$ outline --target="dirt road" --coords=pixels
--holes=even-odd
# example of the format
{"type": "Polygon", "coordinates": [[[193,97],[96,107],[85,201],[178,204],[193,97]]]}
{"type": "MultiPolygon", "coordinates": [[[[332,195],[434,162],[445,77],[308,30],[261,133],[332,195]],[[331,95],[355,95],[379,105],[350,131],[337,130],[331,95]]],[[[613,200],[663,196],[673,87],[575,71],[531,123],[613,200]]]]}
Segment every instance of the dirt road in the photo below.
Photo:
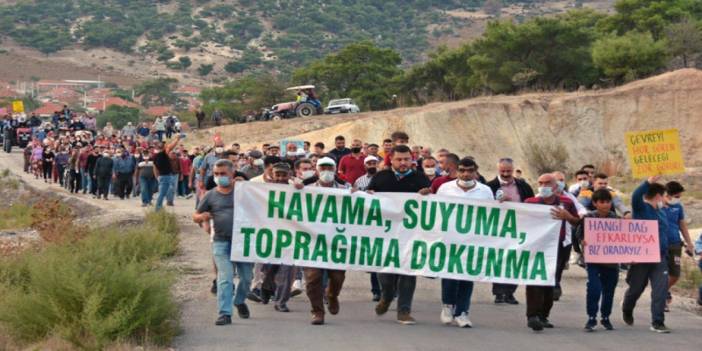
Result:
{"type": "MultiPolygon", "coordinates": [[[[617,350],[692,350],[698,348],[702,326],[702,318],[689,311],[693,301],[676,297],[672,312],[668,313],[666,323],[674,332],[668,335],[660,335],[649,331],[650,314],[648,292],[641,300],[635,314],[636,326],[628,327],[622,322],[619,307],[625,288],[622,275],[617,291],[612,319],[617,331],[588,333],[581,331],[585,321],[585,272],[577,266],[565,272],[563,284],[564,297],[553,307],[552,319],[557,328],[536,334],[525,327],[524,287],[520,287],[516,297],[523,303],[517,306],[493,305],[489,284],[477,284],[473,296],[470,317],[474,324],[472,329],[442,326],[438,320],[440,307],[440,281],[419,278],[412,312],[419,323],[414,326],[401,326],[394,321],[394,309],[381,319],[375,316],[370,298],[368,275],[360,272],[349,272],[341,297],[341,313],[336,316],[328,316],[327,325],[319,327],[309,325],[309,305],[304,295],[293,298],[289,306],[293,312],[287,314],[275,312],[271,305],[251,304],[252,319],[244,320],[234,317],[232,326],[214,327],[216,315],[216,298],[208,292],[212,277],[208,238],[188,220],[194,201],[177,199],[175,207],[167,209],[178,215],[181,223],[181,253],[172,263],[180,268],[182,275],[175,292],[182,305],[182,334],[177,338],[174,347],[179,350],[336,350],[456,350],[460,349],[483,350],[617,350]]],[[[140,216],[144,213],[137,200],[95,200],[80,194],[75,201],[85,201],[116,215],[140,216]]],[[[0,169],[8,168],[29,184],[39,189],[63,192],[58,186],[45,184],[22,172],[20,153],[7,154],[1,153],[0,158],[0,169]]]]}

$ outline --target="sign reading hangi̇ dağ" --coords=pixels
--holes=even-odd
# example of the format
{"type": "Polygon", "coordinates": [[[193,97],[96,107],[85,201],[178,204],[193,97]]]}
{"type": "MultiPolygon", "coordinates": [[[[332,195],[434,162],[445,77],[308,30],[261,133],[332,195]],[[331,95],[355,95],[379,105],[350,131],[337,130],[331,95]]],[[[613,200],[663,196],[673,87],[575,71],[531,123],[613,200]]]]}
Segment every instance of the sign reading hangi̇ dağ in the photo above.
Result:
{"type": "Polygon", "coordinates": [[[656,220],[633,220],[610,218],[584,218],[584,240],[586,244],[583,249],[586,263],[655,263],[660,262],[658,223],[656,220]]]}
{"type": "Polygon", "coordinates": [[[316,187],[307,187],[299,191],[288,185],[237,182],[235,188],[235,210],[232,243],[232,261],[271,263],[343,270],[353,270],[427,276],[464,280],[549,286],[554,285],[558,238],[561,222],[551,219],[549,206],[471,200],[445,196],[402,193],[351,193],[347,190],[316,187]]]}
{"type": "Polygon", "coordinates": [[[636,132],[627,132],[626,137],[627,147],[630,164],[634,178],[644,178],[649,176],[685,173],[679,137],[679,133],[677,129],[670,129],[668,130],[655,130],[636,132]]]}

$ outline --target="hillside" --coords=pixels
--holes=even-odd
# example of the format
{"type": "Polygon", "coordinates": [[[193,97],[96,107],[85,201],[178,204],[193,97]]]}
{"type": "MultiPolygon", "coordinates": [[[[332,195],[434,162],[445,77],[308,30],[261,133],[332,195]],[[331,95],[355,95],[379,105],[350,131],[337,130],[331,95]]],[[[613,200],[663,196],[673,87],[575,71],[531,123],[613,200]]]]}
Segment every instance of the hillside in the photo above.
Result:
{"type": "Polygon", "coordinates": [[[527,165],[527,148],[530,140],[540,145],[558,141],[569,153],[568,167],[572,170],[587,162],[625,167],[624,133],[628,131],[668,128],[680,129],[686,166],[690,168],[702,167],[702,153],[698,152],[702,145],[702,113],[702,70],[683,69],[632,83],[613,89],[566,93],[550,93],[486,97],[447,103],[436,103],[420,107],[333,117],[329,116],[235,125],[209,129],[188,138],[188,144],[210,143],[215,132],[219,132],[225,141],[242,143],[246,146],[259,146],[264,142],[274,142],[284,138],[320,141],[333,146],[333,138],[339,134],[368,141],[378,142],[395,130],[405,130],[411,137],[411,144],[429,146],[435,149],[444,147],[463,155],[474,155],[488,175],[495,169],[492,160],[508,156],[514,158],[518,165],[527,165]]]}
{"type": "MultiPolygon", "coordinates": [[[[394,48],[402,55],[404,65],[422,62],[431,48],[444,44],[453,47],[480,35],[488,21],[498,18],[520,21],[530,17],[560,13],[580,5],[609,11],[614,0],[503,0],[503,6],[485,5],[486,0],[428,2],[424,1],[364,1],[272,0],[259,1],[241,0],[163,0],[99,1],[93,0],[71,1],[35,0],[33,1],[0,1],[0,37],[4,49],[0,53],[0,75],[5,80],[28,80],[31,76],[4,64],[25,56],[38,65],[58,63],[77,67],[77,73],[95,71],[116,76],[128,77],[124,81],[166,74],[190,83],[225,79],[228,75],[251,70],[263,70],[287,73],[354,42],[368,39],[382,47],[394,48]]],[[[52,69],[26,67],[37,77],[53,76],[52,69]]],[[[67,67],[66,74],[74,71],[67,67]]]]}

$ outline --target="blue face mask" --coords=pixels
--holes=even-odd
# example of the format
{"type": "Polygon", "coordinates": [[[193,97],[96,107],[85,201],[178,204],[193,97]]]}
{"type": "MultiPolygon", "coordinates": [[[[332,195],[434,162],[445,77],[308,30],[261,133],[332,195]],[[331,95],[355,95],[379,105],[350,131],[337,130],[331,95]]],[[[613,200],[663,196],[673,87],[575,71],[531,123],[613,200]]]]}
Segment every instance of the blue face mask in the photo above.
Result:
{"type": "Polygon", "coordinates": [[[214,177],[214,180],[217,185],[223,187],[228,187],[230,184],[230,177],[226,176],[216,176],[218,177],[214,177]]]}
{"type": "Polygon", "coordinates": [[[402,172],[394,171],[396,177],[405,177],[410,175],[414,171],[411,169],[406,170],[408,171],[402,172]]]}

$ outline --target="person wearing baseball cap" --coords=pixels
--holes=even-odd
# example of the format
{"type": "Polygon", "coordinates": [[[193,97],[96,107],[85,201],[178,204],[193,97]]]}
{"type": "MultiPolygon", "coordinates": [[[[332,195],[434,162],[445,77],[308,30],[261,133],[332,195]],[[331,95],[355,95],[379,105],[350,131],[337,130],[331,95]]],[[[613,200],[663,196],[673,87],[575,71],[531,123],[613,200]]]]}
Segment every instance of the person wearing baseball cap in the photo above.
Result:
{"type": "MultiPolygon", "coordinates": [[[[323,276],[326,274],[328,278],[328,286],[326,290],[327,303],[327,308],[330,314],[335,315],[339,313],[340,307],[338,297],[342,288],[345,278],[345,271],[341,270],[313,268],[314,267],[305,267],[304,272],[305,280],[307,283],[306,293],[310,301],[312,317],[311,324],[316,325],[320,325],[324,324],[324,318],[325,314],[323,297],[325,293],[323,282],[323,276]]],[[[331,157],[323,157],[317,161],[317,168],[319,175],[318,181],[310,186],[345,189],[348,189],[348,185],[340,183],[336,181],[336,163],[331,157]]]]}

